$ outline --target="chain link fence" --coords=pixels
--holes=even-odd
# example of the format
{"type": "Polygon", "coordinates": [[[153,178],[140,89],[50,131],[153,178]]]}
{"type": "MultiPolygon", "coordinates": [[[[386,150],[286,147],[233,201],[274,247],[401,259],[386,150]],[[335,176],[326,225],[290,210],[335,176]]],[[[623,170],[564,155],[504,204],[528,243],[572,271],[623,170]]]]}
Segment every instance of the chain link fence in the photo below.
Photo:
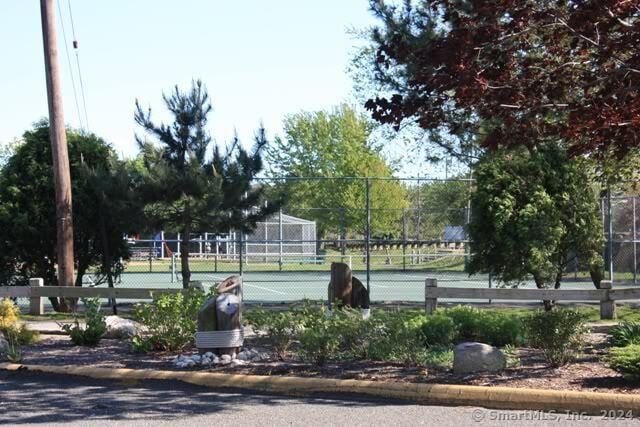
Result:
{"type": "MultiPolygon", "coordinates": [[[[348,263],[358,278],[369,287],[372,301],[424,302],[424,279],[435,278],[445,286],[486,288],[497,285],[488,274],[470,275],[465,271],[471,250],[465,226],[471,219],[470,200],[474,183],[471,179],[379,178],[348,178],[298,178],[257,180],[256,185],[264,185],[275,194],[283,191],[289,198],[279,212],[265,219],[250,233],[242,233],[237,230],[214,230],[195,233],[187,249],[181,246],[181,237],[178,233],[160,232],[147,238],[130,239],[131,259],[124,263],[116,286],[137,287],[181,287],[180,258],[186,249],[190,252],[191,280],[212,284],[234,274],[243,274],[246,300],[258,302],[284,302],[303,299],[326,299],[332,261],[348,263]]],[[[604,193],[600,201],[605,245],[603,252],[606,272],[619,284],[637,284],[637,195],[628,193],[628,187],[604,193]]],[[[567,267],[565,287],[593,287],[588,272],[580,270],[577,261],[567,267]]],[[[93,276],[88,275],[85,284],[92,285],[93,276]]],[[[534,286],[528,282],[523,286],[534,286]]]]}

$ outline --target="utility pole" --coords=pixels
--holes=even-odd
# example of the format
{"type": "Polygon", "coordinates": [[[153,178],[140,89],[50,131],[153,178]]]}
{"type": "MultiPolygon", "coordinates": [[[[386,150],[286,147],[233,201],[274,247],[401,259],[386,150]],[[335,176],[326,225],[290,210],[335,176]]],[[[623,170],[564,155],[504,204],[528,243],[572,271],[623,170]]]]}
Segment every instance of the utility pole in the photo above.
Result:
{"type": "MultiPolygon", "coordinates": [[[[62,286],[74,286],[74,261],[71,182],[67,143],[64,119],[57,45],[55,7],[55,0],[40,0],[45,66],[49,119],[49,130],[52,151],[56,209],[58,284],[62,286]]],[[[67,307],[64,299],[60,299],[61,305],[60,309],[66,311],[67,307]]]]}

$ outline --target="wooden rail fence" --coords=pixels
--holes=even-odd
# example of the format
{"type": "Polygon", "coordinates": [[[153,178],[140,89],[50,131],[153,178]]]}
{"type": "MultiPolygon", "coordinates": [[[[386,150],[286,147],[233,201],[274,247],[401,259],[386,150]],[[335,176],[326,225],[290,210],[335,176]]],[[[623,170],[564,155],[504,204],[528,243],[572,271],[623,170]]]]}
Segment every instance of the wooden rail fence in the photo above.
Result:
{"type": "Polygon", "coordinates": [[[29,286],[6,286],[0,287],[0,298],[30,298],[30,306],[29,313],[36,315],[43,314],[44,310],[44,298],[53,297],[76,298],[112,298],[135,299],[152,299],[156,296],[163,293],[175,293],[184,291],[180,288],[118,288],[84,287],[43,286],[43,279],[36,278],[29,281],[29,286]]]}
{"type": "Polygon", "coordinates": [[[466,288],[438,287],[437,279],[429,278],[425,280],[425,309],[427,314],[431,314],[437,309],[438,298],[505,300],[524,300],[541,301],[545,300],[560,301],[599,301],[601,319],[616,319],[616,307],[615,302],[621,300],[640,300],[640,287],[620,289],[612,289],[611,281],[602,281],[600,289],[573,290],[569,289],[530,289],[508,288],[466,288]]]}

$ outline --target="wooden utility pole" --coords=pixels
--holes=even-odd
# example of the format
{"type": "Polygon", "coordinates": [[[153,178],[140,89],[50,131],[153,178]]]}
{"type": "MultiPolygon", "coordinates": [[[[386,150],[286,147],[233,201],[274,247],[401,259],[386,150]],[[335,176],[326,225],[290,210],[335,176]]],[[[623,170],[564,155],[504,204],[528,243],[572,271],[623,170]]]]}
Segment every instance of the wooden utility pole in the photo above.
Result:
{"type": "MultiPolygon", "coordinates": [[[[47,91],[49,116],[49,131],[52,150],[56,208],[57,253],[58,275],[58,281],[60,286],[74,286],[74,261],[71,182],[67,143],[64,119],[57,45],[55,7],[55,0],[40,0],[47,91]]],[[[61,310],[67,309],[65,302],[61,298],[61,310]]]]}

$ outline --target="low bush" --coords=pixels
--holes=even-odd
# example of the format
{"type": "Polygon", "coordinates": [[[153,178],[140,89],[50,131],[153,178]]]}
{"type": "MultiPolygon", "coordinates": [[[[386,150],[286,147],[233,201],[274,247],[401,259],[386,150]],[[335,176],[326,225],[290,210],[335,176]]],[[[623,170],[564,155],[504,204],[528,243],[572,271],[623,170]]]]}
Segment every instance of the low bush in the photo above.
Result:
{"type": "Polygon", "coordinates": [[[612,347],[609,352],[606,358],[606,361],[609,366],[626,377],[633,380],[640,380],[640,344],[633,344],[622,347],[612,347]]]}
{"type": "Polygon", "coordinates": [[[482,327],[481,323],[482,311],[476,308],[468,306],[458,306],[444,310],[444,314],[452,319],[456,325],[458,330],[456,341],[480,341],[480,331],[482,327]]]}
{"type": "Polygon", "coordinates": [[[18,326],[16,325],[12,327],[4,329],[3,332],[8,341],[12,340],[19,345],[27,345],[35,343],[39,338],[39,333],[30,329],[24,324],[18,326]]]}
{"type": "Polygon", "coordinates": [[[19,309],[12,300],[8,299],[2,299],[0,302],[0,330],[11,328],[15,326],[18,320],[19,316],[19,309]]]}
{"type": "Polygon", "coordinates": [[[457,337],[459,333],[458,327],[452,318],[441,314],[437,314],[425,318],[424,323],[422,323],[420,331],[424,340],[424,343],[428,346],[447,346],[452,344],[457,337]]]}
{"type": "Polygon", "coordinates": [[[3,334],[8,341],[13,343],[18,346],[31,344],[37,341],[39,334],[35,331],[30,330],[25,324],[19,325],[18,323],[20,315],[19,308],[14,302],[9,299],[0,300],[0,333],[3,334]]]}
{"type": "Polygon", "coordinates": [[[548,364],[552,366],[561,366],[573,360],[584,342],[584,336],[587,331],[585,324],[586,318],[584,314],[570,309],[559,309],[550,311],[538,311],[528,316],[524,320],[527,343],[532,347],[541,350],[548,364]]]}
{"type": "Polygon", "coordinates": [[[458,306],[444,310],[443,314],[453,320],[456,326],[458,331],[457,335],[453,341],[457,342],[468,341],[477,341],[499,347],[507,345],[517,345],[521,343],[522,339],[522,319],[518,316],[505,314],[493,311],[483,310],[468,306],[458,306]]]}
{"type": "Polygon", "coordinates": [[[296,335],[301,325],[301,317],[298,312],[291,310],[277,312],[273,312],[262,309],[254,309],[247,312],[245,318],[246,322],[252,325],[256,331],[261,331],[272,345],[274,354],[280,359],[284,358],[296,335]]]}
{"type": "Polygon", "coordinates": [[[178,351],[193,343],[197,326],[197,315],[206,297],[205,293],[200,289],[192,288],[182,293],[162,294],[151,303],[136,304],[134,314],[137,320],[145,326],[148,332],[143,336],[139,335],[132,337],[132,349],[137,352],[156,351],[178,351]]]}
{"type": "Polygon", "coordinates": [[[640,322],[630,322],[626,321],[621,323],[614,327],[609,332],[612,344],[617,347],[621,347],[634,344],[640,344],[640,322]]]}
{"type": "Polygon", "coordinates": [[[512,346],[521,344],[522,340],[522,322],[520,318],[499,313],[485,313],[480,319],[481,327],[479,331],[481,341],[498,347],[502,347],[508,345],[512,346]]]}
{"type": "Polygon", "coordinates": [[[85,325],[81,326],[78,319],[78,315],[76,315],[73,324],[64,324],[60,325],[63,330],[68,333],[73,343],[80,346],[96,346],[100,341],[106,330],[105,316],[100,311],[101,306],[99,298],[90,298],[88,299],[82,299],[85,309],[84,315],[85,325]]]}

